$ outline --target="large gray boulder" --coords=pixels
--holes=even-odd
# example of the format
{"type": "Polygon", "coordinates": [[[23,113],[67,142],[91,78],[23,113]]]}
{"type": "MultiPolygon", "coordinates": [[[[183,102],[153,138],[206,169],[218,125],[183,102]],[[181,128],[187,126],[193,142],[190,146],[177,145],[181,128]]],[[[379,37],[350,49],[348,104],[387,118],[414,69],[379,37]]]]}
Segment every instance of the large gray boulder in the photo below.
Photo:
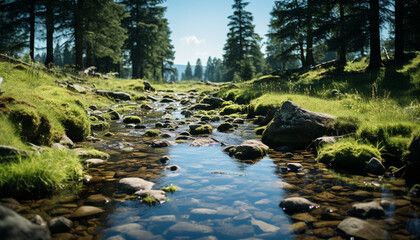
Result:
{"type": "Polygon", "coordinates": [[[338,226],[337,229],[345,234],[349,237],[354,237],[358,239],[389,239],[389,237],[386,231],[380,228],[379,227],[368,222],[367,221],[352,217],[344,219],[338,226]]]}
{"type": "Polygon", "coordinates": [[[45,240],[50,239],[50,233],[48,228],[32,223],[12,210],[4,206],[0,205],[0,239],[5,240],[23,240],[30,239],[45,240]]]}
{"type": "Polygon", "coordinates": [[[384,209],[383,208],[380,204],[380,203],[375,201],[371,201],[371,202],[353,204],[352,209],[352,214],[357,217],[367,218],[374,217],[381,217],[385,215],[384,209]]]}
{"type": "Polygon", "coordinates": [[[335,121],[334,117],[327,114],[313,112],[302,108],[290,101],[286,101],[276,113],[272,121],[268,126],[265,131],[262,138],[262,142],[272,148],[286,145],[301,148],[307,147],[313,140],[326,134],[333,126],[335,121]]]}
{"type": "Polygon", "coordinates": [[[291,197],[283,200],[282,201],[279,205],[285,212],[289,213],[302,212],[309,211],[319,206],[306,199],[301,197],[291,197]]]}
{"type": "Polygon", "coordinates": [[[137,191],[144,190],[151,190],[155,183],[147,181],[143,179],[139,178],[132,177],[130,178],[124,178],[119,181],[119,186],[121,191],[131,194],[137,191]]]}

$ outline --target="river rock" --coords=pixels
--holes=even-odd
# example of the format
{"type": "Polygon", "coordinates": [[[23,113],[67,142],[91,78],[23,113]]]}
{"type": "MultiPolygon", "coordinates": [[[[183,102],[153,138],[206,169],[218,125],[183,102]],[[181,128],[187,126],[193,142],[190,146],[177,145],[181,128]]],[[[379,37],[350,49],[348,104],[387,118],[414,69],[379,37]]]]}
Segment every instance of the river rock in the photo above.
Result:
{"type": "Polygon", "coordinates": [[[131,178],[124,178],[119,181],[119,187],[121,191],[125,192],[130,194],[140,190],[151,190],[155,183],[147,181],[143,179],[134,177],[129,177],[131,178]]]}
{"type": "Polygon", "coordinates": [[[48,224],[41,216],[37,214],[37,216],[36,214],[33,218],[32,217],[30,221],[35,224],[45,227],[49,226],[48,225],[48,224]]]}
{"type": "Polygon", "coordinates": [[[349,197],[357,201],[362,201],[366,199],[374,197],[373,196],[373,194],[369,192],[361,190],[360,190],[353,192],[349,194],[349,197]]]}
{"type": "Polygon", "coordinates": [[[109,109],[107,112],[111,118],[111,120],[119,120],[121,118],[120,114],[116,111],[112,109],[109,109]]]}
{"type": "Polygon", "coordinates": [[[160,158],[160,162],[163,164],[165,164],[169,162],[170,161],[170,157],[168,156],[163,156],[160,158]]]}
{"type": "Polygon", "coordinates": [[[352,217],[348,218],[347,218],[340,223],[337,228],[339,230],[346,234],[347,236],[362,239],[389,239],[387,232],[379,227],[368,222],[367,221],[352,217]]]}
{"type": "Polygon", "coordinates": [[[262,138],[262,142],[270,147],[274,148],[278,146],[286,145],[298,147],[306,147],[315,139],[328,133],[328,131],[334,124],[335,118],[326,114],[313,112],[302,108],[290,101],[285,101],[282,106],[275,114],[273,121],[267,126],[262,138]]]}
{"type": "Polygon", "coordinates": [[[280,228],[276,226],[272,225],[262,221],[251,218],[251,224],[258,227],[259,228],[264,232],[276,232],[281,229],[280,228]]]}
{"type": "Polygon", "coordinates": [[[0,238],[3,240],[30,239],[45,240],[50,239],[50,233],[48,228],[35,224],[26,219],[7,207],[0,205],[0,238]]]}
{"type": "Polygon", "coordinates": [[[144,230],[144,227],[137,223],[128,223],[130,224],[125,224],[116,226],[105,230],[105,235],[113,237],[107,238],[107,240],[132,239],[148,239],[159,240],[163,239],[162,237],[154,235],[151,232],[144,230]]]}
{"type": "Polygon", "coordinates": [[[316,149],[318,149],[322,147],[327,144],[331,144],[336,142],[340,139],[344,137],[340,136],[325,136],[323,137],[319,137],[312,141],[311,145],[316,149]]]}
{"type": "Polygon", "coordinates": [[[265,156],[269,148],[264,144],[261,142],[257,140],[248,140],[241,143],[243,144],[228,147],[223,149],[222,151],[227,152],[230,156],[234,156],[235,158],[243,160],[252,159],[257,159],[262,157],[265,156]]]}
{"type": "Polygon", "coordinates": [[[187,118],[188,118],[194,115],[193,112],[192,112],[188,110],[184,110],[180,113],[183,115],[187,118]]]}
{"type": "Polygon", "coordinates": [[[96,90],[95,93],[99,95],[106,96],[117,99],[124,100],[131,100],[131,98],[130,94],[122,92],[115,92],[104,90],[96,90]]]}
{"type": "Polygon", "coordinates": [[[73,222],[71,220],[64,217],[57,217],[50,220],[48,226],[49,224],[49,230],[53,233],[57,233],[70,232],[73,226],[73,222]]]}
{"type": "Polygon", "coordinates": [[[59,142],[60,144],[71,148],[72,147],[75,145],[74,143],[68,136],[64,135],[63,136],[62,138],[61,138],[59,142]]]}
{"type": "Polygon", "coordinates": [[[362,217],[366,218],[375,217],[375,218],[380,217],[385,215],[385,213],[383,208],[379,203],[375,201],[370,201],[372,202],[354,204],[352,207],[352,215],[356,216],[357,217],[362,217]]]}
{"type": "Polygon", "coordinates": [[[188,110],[211,110],[212,108],[213,107],[209,104],[200,103],[196,104],[195,104],[189,107],[188,110]]]}
{"type": "Polygon", "coordinates": [[[156,148],[168,147],[176,144],[175,143],[175,142],[167,140],[168,139],[156,139],[158,140],[153,140],[152,144],[151,142],[151,147],[156,148]]]}
{"type": "Polygon", "coordinates": [[[303,168],[302,164],[298,163],[287,163],[286,166],[290,172],[298,172],[302,170],[303,168]]]}
{"type": "Polygon", "coordinates": [[[134,195],[139,196],[143,198],[148,196],[157,201],[157,202],[161,202],[166,201],[166,194],[164,191],[160,190],[140,190],[136,192],[135,191],[134,195]]]}
{"type": "Polygon", "coordinates": [[[281,203],[279,205],[284,211],[289,213],[302,212],[306,212],[318,207],[315,203],[313,203],[306,199],[301,197],[290,197],[292,198],[287,198],[281,201],[281,203]]]}
{"type": "Polygon", "coordinates": [[[175,165],[171,165],[169,166],[165,166],[165,170],[176,171],[177,171],[182,168],[178,167],[180,166],[175,165]]]}
{"type": "Polygon", "coordinates": [[[220,124],[217,128],[218,131],[220,132],[224,132],[229,131],[234,129],[234,125],[228,122],[224,122],[220,124]]]}
{"type": "Polygon", "coordinates": [[[97,205],[105,204],[110,202],[110,199],[106,197],[101,194],[94,194],[96,195],[92,195],[87,198],[86,203],[97,205]]]}
{"type": "Polygon", "coordinates": [[[386,172],[386,168],[384,166],[381,161],[376,158],[372,157],[374,158],[371,158],[365,168],[366,172],[377,175],[382,175],[386,172]]]}
{"type": "Polygon", "coordinates": [[[190,145],[190,146],[197,147],[203,147],[213,145],[220,145],[222,144],[218,141],[212,138],[198,138],[200,139],[195,139],[190,145]]]}
{"type": "Polygon", "coordinates": [[[141,109],[148,110],[152,110],[153,109],[152,106],[151,106],[148,104],[142,104],[141,107],[141,109]]]}
{"type": "Polygon", "coordinates": [[[93,159],[89,159],[85,161],[86,164],[91,165],[99,165],[105,163],[106,161],[101,159],[91,158],[93,159]]]}
{"type": "Polygon", "coordinates": [[[172,226],[167,230],[165,231],[164,235],[171,234],[184,234],[182,235],[191,234],[208,234],[213,233],[213,229],[208,226],[198,224],[194,223],[184,222],[179,222],[172,226]]]}
{"type": "Polygon", "coordinates": [[[291,231],[297,234],[302,233],[304,233],[306,231],[307,225],[305,222],[297,222],[291,225],[291,231]]]}
{"type": "Polygon", "coordinates": [[[83,206],[81,207],[80,207],[74,212],[70,215],[70,219],[91,218],[96,217],[100,215],[105,212],[103,209],[97,207],[91,206],[83,206]]]}
{"type": "Polygon", "coordinates": [[[201,102],[202,103],[211,105],[214,108],[222,107],[221,106],[225,101],[223,99],[215,97],[206,97],[202,99],[201,102]]]}
{"type": "Polygon", "coordinates": [[[155,87],[154,89],[148,81],[144,81],[143,83],[144,87],[144,90],[147,91],[155,91],[155,87]]]}
{"type": "Polygon", "coordinates": [[[299,213],[292,215],[291,218],[296,221],[313,222],[317,221],[317,219],[308,213],[299,213]]]}

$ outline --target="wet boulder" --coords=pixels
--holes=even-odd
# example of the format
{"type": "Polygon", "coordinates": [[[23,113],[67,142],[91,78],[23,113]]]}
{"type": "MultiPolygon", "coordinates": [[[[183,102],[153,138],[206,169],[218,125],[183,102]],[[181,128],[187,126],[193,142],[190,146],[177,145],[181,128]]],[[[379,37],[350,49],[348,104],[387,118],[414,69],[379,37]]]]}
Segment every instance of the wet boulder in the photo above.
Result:
{"type": "Polygon", "coordinates": [[[248,140],[241,143],[243,144],[231,146],[225,148],[221,151],[227,152],[229,155],[241,160],[257,159],[265,156],[269,148],[264,144],[261,142],[257,140],[248,140]]]}
{"type": "Polygon", "coordinates": [[[217,128],[217,129],[219,132],[223,132],[230,131],[234,129],[234,125],[228,122],[224,122],[220,124],[217,128]]]}
{"type": "Polygon", "coordinates": [[[212,106],[213,108],[217,108],[222,106],[221,105],[225,102],[223,99],[215,97],[205,97],[199,102],[201,103],[208,104],[212,106]]]}
{"type": "Polygon", "coordinates": [[[200,103],[196,104],[195,104],[189,107],[188,110],[211,110],[212,108],[213,107],[209,104],[200,103]]]}
{"type": "Polygon", "coordinates": [[[329,130],[334,126],[335,118],[326,114],[313,112],[300,107],[290,101],[286,101],[276,113],[271,123],[267,127],[262,138],[262,142],[270,147],[274,148],[280,146],[290,146],[302,148],[306,147],[315,139],[327,134],[329,130]]]}
{"type": "Polygon", "coordinates": [[[212,132],[212,127],[208,124],[202,125],[204,124],[193,124],[188,126],[190,127],[189,128],[190,134],[195,135],[207,134],[211,134],[212,132]]]}
{"type": "Polygon", "coordinates": [[[221,145],[221,142],[216,140],[212,138],[198,138],[200,139],[195,139],[190,145],[190,146],[199,147],[203,147],[213,145],[221,145]]]}
{"type": "Polygon", "coordinates": [[[302,212],[306,212],[318,207],[315,203],[313,203],[306,199],[301,197],[291,197],[289,198],[283,199],[279,205],[284,211],[289,213],[302,212]]]}
{"type": "Polygon", "coordinates": [[[385,213],[383,207],[379,204],[381,203],[374,201],[370,201],[372,202],[362,203],[357,203],[352,206],[352,210],[351,211],[352,215],[356,216],[357,217],[367,218],[374,217],[380,217],[385,215],[385,213]]]}
{"type": "Polygon", "coordinates": [[[352,217],[344,219],[338,226],[337,229],[342,232],[348,237],[353,237],[359,239],[389,239],[389,237],[386,231],[373,224],[370,223],[364,220],[352,217]]]}
{"type": "Polygon", "coordinates": [[[155,91],[155,87],[154,89],[149,82],[145,81],[143,82],[144,88],[144,90],[147,91],[155,91]]]}
{"type": "Polygon", "coordinates": [[[122,191],[130,194],[140,190],[151,190],[155,183],[147,181],[143,179],[139,178],[132,177],[130,178],[124,178],[119,181],[119,189],[122,191]]]}
{"type": "Polygon", "coordinates": [[[148,197],[150,198],[148,203],[156,203],[163,202],[167,200],[166,196],[166,192],[161,190],[141,190],[136,192],[135,191],[134,195],[138,196],[144,199],[144,198],[148,197]]]}
{"type": "Polygon", "coordinates": [[[97,207],[91,206],[81,206],[74,212],[71,214],[69,218],[74,220],[75,219],[92,218],[97,217],[103,213],[106,212],[102,209],[97,207]]]}
{"type": "Polygon", "coordinates": [[[175,142],[164,139],[156,139],[158,140],[154,140],[151,144],[151,147],[155,148],[159,148],[168,147],[176,144],[175,143],[175,142]]]}
{"type": "Polygon", "coordinates": [[[0,238],[5,240],[26,239],[35,239],[44,240],[50,239],[50,233],[48,228],[35,224],[26,219],[7,207],[0,205],[0,238]]]}
{"type": "Polygon", "coordinates": [[[50,220],[48,226],[51,232],[54,233],[59,233],[70,232],[73,226],[73,222],[71,220],[64,217],[57,217],[50,220]]]}
{"type": "Polygon", "coordinates": [[[121,118],[120,114],[116,111],[112,109],[109,109],[107,112],[108,115],[110,116],[111,120],[119,120],[121,118]]]}

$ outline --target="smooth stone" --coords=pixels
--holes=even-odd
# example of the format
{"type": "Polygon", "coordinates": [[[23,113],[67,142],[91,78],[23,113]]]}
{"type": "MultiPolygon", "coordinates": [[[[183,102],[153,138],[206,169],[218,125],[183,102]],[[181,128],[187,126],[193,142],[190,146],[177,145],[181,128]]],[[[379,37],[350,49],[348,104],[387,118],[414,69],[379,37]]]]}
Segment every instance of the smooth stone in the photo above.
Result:
{"type": "Polygon", "coordinates": [[[89,165],[97,165],[105,163],[106,161],[101,159],[91,158],[93,159],[89,159],[84,162],[87,163],[89,165]]]}
{"type": "Polygon", "coordinates": [[[335,233],[334,229],[330,228],[317,228],[319,229],[314,229],[313,231],[314,235],[321,238],[326,239],[333,237],[335,234],[335,233]]]}
{"type": "Polygon", "coordinates": [[[166,192],[165,192],[161,190],[140,190],[136,192],[133,194],[139,196],[143,198],[148,196],[154,199],[158,202],[163,202],[167,200],[166,196],[166,192]]]}
{"type": "Polygon", "coordinates": [[[170,161],[170,157],[166,156],[162,156],[160,159],[160,162],[163,164],[165,164],[169,162],[170,161]]]}
{"type": "Polygon", "coordinates": [[[265,222],[251,218],[251,224],[258,227],[259,228],[264,232],[276,232],[280,230],[280,228],[271,224],[269,224],[265,222]]]}
{"type": "Polygon", "coordinates": [[[165,166],[165,170],[176,171],[180,170],[181,168],[179,166],[175,165],[171,165],[169,166],[165,166]]]}
{"type": "Polygon", "coordinates": [[[292,172],[298,172],[302,170],[303,168],[302,164],[298,163],[287,163],[286,167],[292,172]]]}
{"type": "Polygon", "coordinates": [[[73,226],[73,222],[71,220],[64,217],[58,217],[50,220],[48,226],[49,224],[49,230],[53,233],[59,233],[70,232],[73,226]]]}
{"type": "Polygon", "coordinates": [[[373,194],[369,192],[361,190],[360,190],[353,192],[349,194],[349,197],[358,201],[362,201],[366,199],[374,197],[373,196],[373,194]]]}
{"type": "Polygon", "coordinates": [[[318,221],[320,222],[315,222],[313,223],[313,227],[318,228],[330,227],[334,228],[338,225],[339,225],[341,221],[318,221]]]}
{"type": "Polygon", "coordinates": [[[200,139],[195,139],[190,145],[190,146],[197,147],[203,147],[213,145],[218,145],[222,144],[218,141],[212,138],[198,138],[200,139]]]}
{"type": "Polygon", "coordinates": [[[147,181],[143,179],[134,177],[129,177],[131,178],[124,178],[119,181],[119,186],[121,190],[130,194],[140,190],[151,190],[155,183],[147,181]]]}
{"type": "Polygon", "coordinates": [[[176,216],[174,215],[162,215],[160,216],[153,216],[148,219],[147,220],[147,221],[154,222],[176,222],[176,216]]]}
{"type": "Polygon", "coordinates": [[[379,202],[374,201],[370,201],[372,202],[362,203],[358,203],[353,205],[352,208],[352,213],[354,216],[361,217],[369,218],[372,217],[380,217],[385,215],[384,209],[382,207],[379,202]]]}
{"type": "Polygon", "coordinates": [[[176,144],[175,143],[175,142],[164,139],[157,139],[159,140],[155,140],[151,143],[151,147],[155,148],[159,148],[168,147],[176,144]]]}
{"type": "Polygon", "coordinates": [[[50,233],[48,228],[35,224],[26,219],[7,207],[0,205],[0,238],[6,240],[25,239],[50,240],[50,233]]]}
{"type": "Polygon", "coordinates": [[[48,223],[39,215],[35,215],[30,221],[35,224],[45,227],[47,227],[48,223]]]}
{"type": "Polygon", "coordinates": [[[379,227],[364,220],[359,219],[357,218],[351,217],[344,220],[338,225],[337,229],[343,232],[347,235],[351,237],[354,237],[362,239],[389,239],[387,232],[379,227]]]}
{"type": "Polygon", "coordinates": [[[292,215],[291,218],[296,221],[310,222],[314,222],[318,220],[317,219],[311,215],[307,213],[299,213],[292,215]]]}
{"type": "Polygon", "coordinates": [[[298,234],[298,233],[302,233],[306,231],[307,226],[305,222],[298,222],[293,224],[292,224],[290,228],[291,228],[291,231],[298,234]]]}
{"type": "Polygon", "coordinates": [[[86,203],[97,204],[105,204],[110,202],[110,199],[106,197],[101,194],[94,194],[96,195],[92,195],[87,198],[86,203]]]}
{"type": "Polygon", "coordinates": [[[89,218],[95,217],[105,212],[103,209],[97,207],[91,206],[83,206],[81,207],[80,207],[74,212],[70,215],[70,219],[89,218]]]}
{"type": "Polygon", "coordinates": [[[256,159],[264,157],[269,148],[264,144],[260,141],[256,140],[248,140],[241,143],[243,144],[232,146],[222,149],[222,151],[229,153],[229,155],[241,160],[254,159],[256,159]]]}
{"type": "Polygon", "coordinates": [[[191,209],[191,214],[209,215],[213,215],[217,214],[218,211],[213,209],[201,208],[191,209]]]}
{"type": "MultiPolygon", "coordinates": [[[[127,239],[136,239],[140,240],[145,239],[152,239],[157,240],[164,239],[160,236],[157,236],[152,233],[148,231],[144,230],[143,226],[137,223],[128,223],[130,224],[125,224],[110,228],[110,229],[105,230],[106,235],[114,235],[112,240],[127,239]]],[[[112,238],[107,238],[110,239],[112,238]]]]}
{"type": "Polygon", "coordinates": [[[184,235],[190,233],[206,234],[210,234],[213,233],[213,229],[211,227],[194,223],[184,222],[178,222],[165,231],[164,235],[171,234],[182,234],[184,235]]]}
{"type": "Polygon", "coordinates": [[[309,211],[316,207],[317,207],[317,205],[304,198],[300,197],[290,197],[292,198],[288,198],[284,199],[280,204],[280,207],[282,207],[284,211],[289,212],[309,211]]]}

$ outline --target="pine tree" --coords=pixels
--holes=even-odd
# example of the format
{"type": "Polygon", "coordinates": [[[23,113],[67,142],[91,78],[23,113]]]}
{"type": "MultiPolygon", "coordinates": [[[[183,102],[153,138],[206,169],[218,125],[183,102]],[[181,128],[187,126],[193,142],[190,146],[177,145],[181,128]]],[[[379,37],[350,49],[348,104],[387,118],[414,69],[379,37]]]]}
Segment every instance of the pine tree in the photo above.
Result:
{"type": "Polygon", "coordinates": [[[203,67],[201,61],[201,60],[199,57],[196,62],[196,64],[194,70],[194,78],[197,79],[202,79],[203,77],[203,67]]]}
{"type": "Polygon", "coordinates": [[[55,60],[54,64],[57,66],[64,66],[63,61],[63,56],[60,45],[59,46],[58,42],[54,48],[54,62],[55,60]]]}
{"type": "MultiPolygon", "coordinates": [[[[241,71],[241,67],[240,63],[245,59],[249,58],[253,60],[253,55],[258,59],[262,56],[259,45],[259,36],[254,31],[254,25],[252,24],[253,18],[251,13],[245,10],[245,8],[249,3],[242,0],[234,0],[232,7],[234,11],[233,15],[229,16],[230,21],[228,25],[230,27],[227,36],[228,38],[224,47],[224,63],[226,70],[225,80],[232,80],[235,73],[239,73],[241,71]]],[[[258,65],[255,67],[261,68],[258,61],[253,61],[253,65],[258,65]]]]}
{"type": "Polygon", "coordinates": [[[191,66],[190,62],[188,62],[187,65],[184,75],[183,81],[184,80],[189,80],[193,79],[192,67],[191,66]]]}
{"type": "Polygon", "coordinates": [[[209,57],[207,61],[205,73],[204,71],[204,80],[209,81],[214,81],[214,74],[215,66],[213,65],[213,61],[211,57],[209,57]]]}

